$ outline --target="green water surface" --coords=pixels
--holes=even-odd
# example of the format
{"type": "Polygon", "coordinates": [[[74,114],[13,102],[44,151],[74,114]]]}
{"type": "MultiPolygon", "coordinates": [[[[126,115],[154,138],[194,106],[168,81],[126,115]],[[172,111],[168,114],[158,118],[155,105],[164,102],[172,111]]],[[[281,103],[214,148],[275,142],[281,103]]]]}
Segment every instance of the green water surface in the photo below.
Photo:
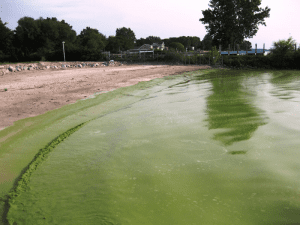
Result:
{"type": "Polygon", "coordinates": [[[57,146],[33,174],[26,192],[19,196],[8,212],[8,219],[19,224],[122,224],[126,225],[181,224],[252,224],[300,224],[300,89],[299,72],[287,71],[258,72],[217,70],[206,74],[195,73],[162,82],[145,90],[132,90],[126,98],[133,100],[116,110],[98,116],[94,110],[93,119],[57,146]]]}

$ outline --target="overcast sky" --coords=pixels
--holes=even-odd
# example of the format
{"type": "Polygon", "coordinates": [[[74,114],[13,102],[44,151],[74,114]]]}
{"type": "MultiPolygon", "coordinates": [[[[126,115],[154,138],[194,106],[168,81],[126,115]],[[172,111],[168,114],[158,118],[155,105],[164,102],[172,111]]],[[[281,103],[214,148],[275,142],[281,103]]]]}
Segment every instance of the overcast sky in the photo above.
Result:
{"type": "MultiPolygon", "coordinates": [[[[208,8],[209,0],[124,0],[0,0],[0,17],[3,22],[8,22],[8,27],[13,30],[17,27],[17,21],[24,16],[28,16],[37,19],[41,17],[45,18],[50,17],[55,17],[60,21],[64,19],[79,34],[82,30],[88,26],[97,29],[103,34],[107,36],[114,35],[117,28],[126,27],[134,31],[137,39],[141,38],[145,38],[151,35],[163,38],[186,36],[197,36],[202,40],[206,33],[205,26],[199,20],[202,16],[202,11],[208,8]]],[[[271,47],[273,42],[282,39],[287,39],[290,35],[295,39],[297,43],[300,43],[300,31],[299,27],[300,13],[300,0],[262,0],[262,7],[268,6],[271,10],[270,17],[266,19],[267,27],[259,25],[259,31],[250,41],[253,47],[258,43],[258,48],[262,48],[265,42],[267,50],[271,47]]]]}

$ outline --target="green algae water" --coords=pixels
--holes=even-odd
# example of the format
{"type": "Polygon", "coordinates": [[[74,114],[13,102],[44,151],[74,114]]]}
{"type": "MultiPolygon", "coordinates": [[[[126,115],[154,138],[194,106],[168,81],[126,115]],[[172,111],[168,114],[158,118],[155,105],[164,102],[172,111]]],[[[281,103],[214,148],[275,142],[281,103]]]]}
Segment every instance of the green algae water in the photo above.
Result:
{"type": "Polygon", "coordinates": [[[300,224],[300,91],[300,73],[291,71],[269,72],[225,71],[217,70],[202,74],[196,72],[168,79],[145,90],[134,89],[122,100],[135,99],[117,110],[97,116],[97,110],[93,112],[94,117],[82,127],[54,148],[31,176],[27,189],[12,203],[8,213],[8,221],[20,224],[120,224],[124,225],[157,224],[198,224],[300,224]]]}

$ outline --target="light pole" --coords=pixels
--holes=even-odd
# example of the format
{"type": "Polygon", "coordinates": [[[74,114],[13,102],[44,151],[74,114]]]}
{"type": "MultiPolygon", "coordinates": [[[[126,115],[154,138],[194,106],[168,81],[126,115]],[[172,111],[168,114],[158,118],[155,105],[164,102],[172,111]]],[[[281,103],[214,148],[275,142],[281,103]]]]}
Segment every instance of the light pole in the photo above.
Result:
{"type": "Polygon", "coordinates": [[[64,41],[62,42],[63,46],[63,50],[64,58],[64,63],[65,61],[65,55],[64,44],[65,42],[64,41]]]}

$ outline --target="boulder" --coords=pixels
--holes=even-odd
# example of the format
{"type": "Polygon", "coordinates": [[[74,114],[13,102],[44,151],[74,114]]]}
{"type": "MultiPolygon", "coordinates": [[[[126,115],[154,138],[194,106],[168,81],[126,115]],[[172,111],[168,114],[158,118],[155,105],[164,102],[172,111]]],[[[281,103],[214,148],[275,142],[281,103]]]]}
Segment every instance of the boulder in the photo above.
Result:
{"type": "Polygon", "coordinates": [[[78,64],[77,67],[81,68],[84,67],[80,64],[78,64]]]}
{"type": "Polygon", "coordinates": [[[9,65],[8,69],[10,72],[14,72],[15,70],[15,68],[14,68],[10,66],[9,65]]]}

